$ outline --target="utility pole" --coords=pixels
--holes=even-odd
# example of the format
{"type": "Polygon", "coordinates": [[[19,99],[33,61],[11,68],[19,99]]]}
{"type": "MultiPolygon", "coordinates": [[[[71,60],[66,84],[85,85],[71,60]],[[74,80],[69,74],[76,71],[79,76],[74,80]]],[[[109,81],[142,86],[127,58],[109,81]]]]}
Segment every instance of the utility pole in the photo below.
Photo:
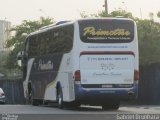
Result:
{"type": "Polygon", "coordinates": [[[108,4],[107,0],[105,0],[105,5],[104,3],[105,11],[108,15],[108,4]]]}
{"type": "Polygon", "coordinates": [[[43,13],[47,18],[48,16],[44,10],[43,9],[39,9],[39,11],[43,13]]]}
{"type": "Polygon", "coordinates": [[[140,7],[140,14],[142,20],[142,11],[140,7]]]}

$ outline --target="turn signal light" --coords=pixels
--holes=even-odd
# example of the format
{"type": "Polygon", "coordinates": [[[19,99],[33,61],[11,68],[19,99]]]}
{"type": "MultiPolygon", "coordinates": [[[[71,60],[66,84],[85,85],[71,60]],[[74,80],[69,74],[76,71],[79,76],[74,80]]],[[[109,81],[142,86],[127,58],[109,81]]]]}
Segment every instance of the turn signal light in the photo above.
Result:
{"type": "Polygon", "coordinates": [[[80,81],[81,77],[80,72],[80,70],[78,70],[74,72],[76,73],[74,75],[75,81],[80,81]]]}
{"type": "Polygon", "coordinates": [[[134,72],[134,80],[139,80],[139,72],[140,71],[136,70],[134,72]]]}

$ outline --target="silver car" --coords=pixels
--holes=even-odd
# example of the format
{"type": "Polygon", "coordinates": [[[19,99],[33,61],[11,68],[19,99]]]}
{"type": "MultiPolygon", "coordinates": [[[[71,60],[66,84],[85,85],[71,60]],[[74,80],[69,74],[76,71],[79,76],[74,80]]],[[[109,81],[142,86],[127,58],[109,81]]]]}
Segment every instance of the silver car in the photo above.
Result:
{"type": "Polygon", "coordinates": [[[0,89],[0,102],[1,104],[5,104],[5,94],[3,90],[2,89],[1,87],[0,89]]]}

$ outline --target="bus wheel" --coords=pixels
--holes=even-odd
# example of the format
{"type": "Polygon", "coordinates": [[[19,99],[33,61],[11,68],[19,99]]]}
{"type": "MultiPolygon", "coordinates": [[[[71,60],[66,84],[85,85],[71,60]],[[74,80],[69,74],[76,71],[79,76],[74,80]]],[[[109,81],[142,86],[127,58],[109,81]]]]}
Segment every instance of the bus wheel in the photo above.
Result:
{"type": "Polygon", "coordinates": [[[64,105],[63,98],[63,94],[61,89],[59,88],[57,91],[57,99],[58,107],[61,109],[63,109],[64,105]]]}
{"type": "Polygon", "coordinates": [[[29,98],[31,105],[36,106],[40,105],[39,104],[37,100],[33,99],[33,93],[31,89],[29,96],[29,98]]]}
{"type": "Polygon", "coordinates": [[[103,104],[102,106],[102,110],[118,110],[120,105],[120,104],[119,100],[118,102],[110,102],[106,104],[103,104]]]}
{"type": "Polygon", "coordinates": [[[80,107],[81,104],[74,101],[74,102],[69,103],[69,107],[72,109],[76,109],[80,107]]]}

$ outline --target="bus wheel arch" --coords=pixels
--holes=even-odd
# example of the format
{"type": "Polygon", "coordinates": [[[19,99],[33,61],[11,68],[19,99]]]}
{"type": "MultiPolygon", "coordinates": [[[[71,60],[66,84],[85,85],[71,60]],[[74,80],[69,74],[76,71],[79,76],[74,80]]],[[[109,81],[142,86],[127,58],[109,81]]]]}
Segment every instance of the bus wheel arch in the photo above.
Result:
{"type": "Polygon", "coordinates": [[[35,106],[38,106],[39,104],[38,100],[35,100],[33,97],[33,95],[34,91],[33,91],[31,82],[29,82],[28,85],[28,99],[29,103],[35,106]]]}

